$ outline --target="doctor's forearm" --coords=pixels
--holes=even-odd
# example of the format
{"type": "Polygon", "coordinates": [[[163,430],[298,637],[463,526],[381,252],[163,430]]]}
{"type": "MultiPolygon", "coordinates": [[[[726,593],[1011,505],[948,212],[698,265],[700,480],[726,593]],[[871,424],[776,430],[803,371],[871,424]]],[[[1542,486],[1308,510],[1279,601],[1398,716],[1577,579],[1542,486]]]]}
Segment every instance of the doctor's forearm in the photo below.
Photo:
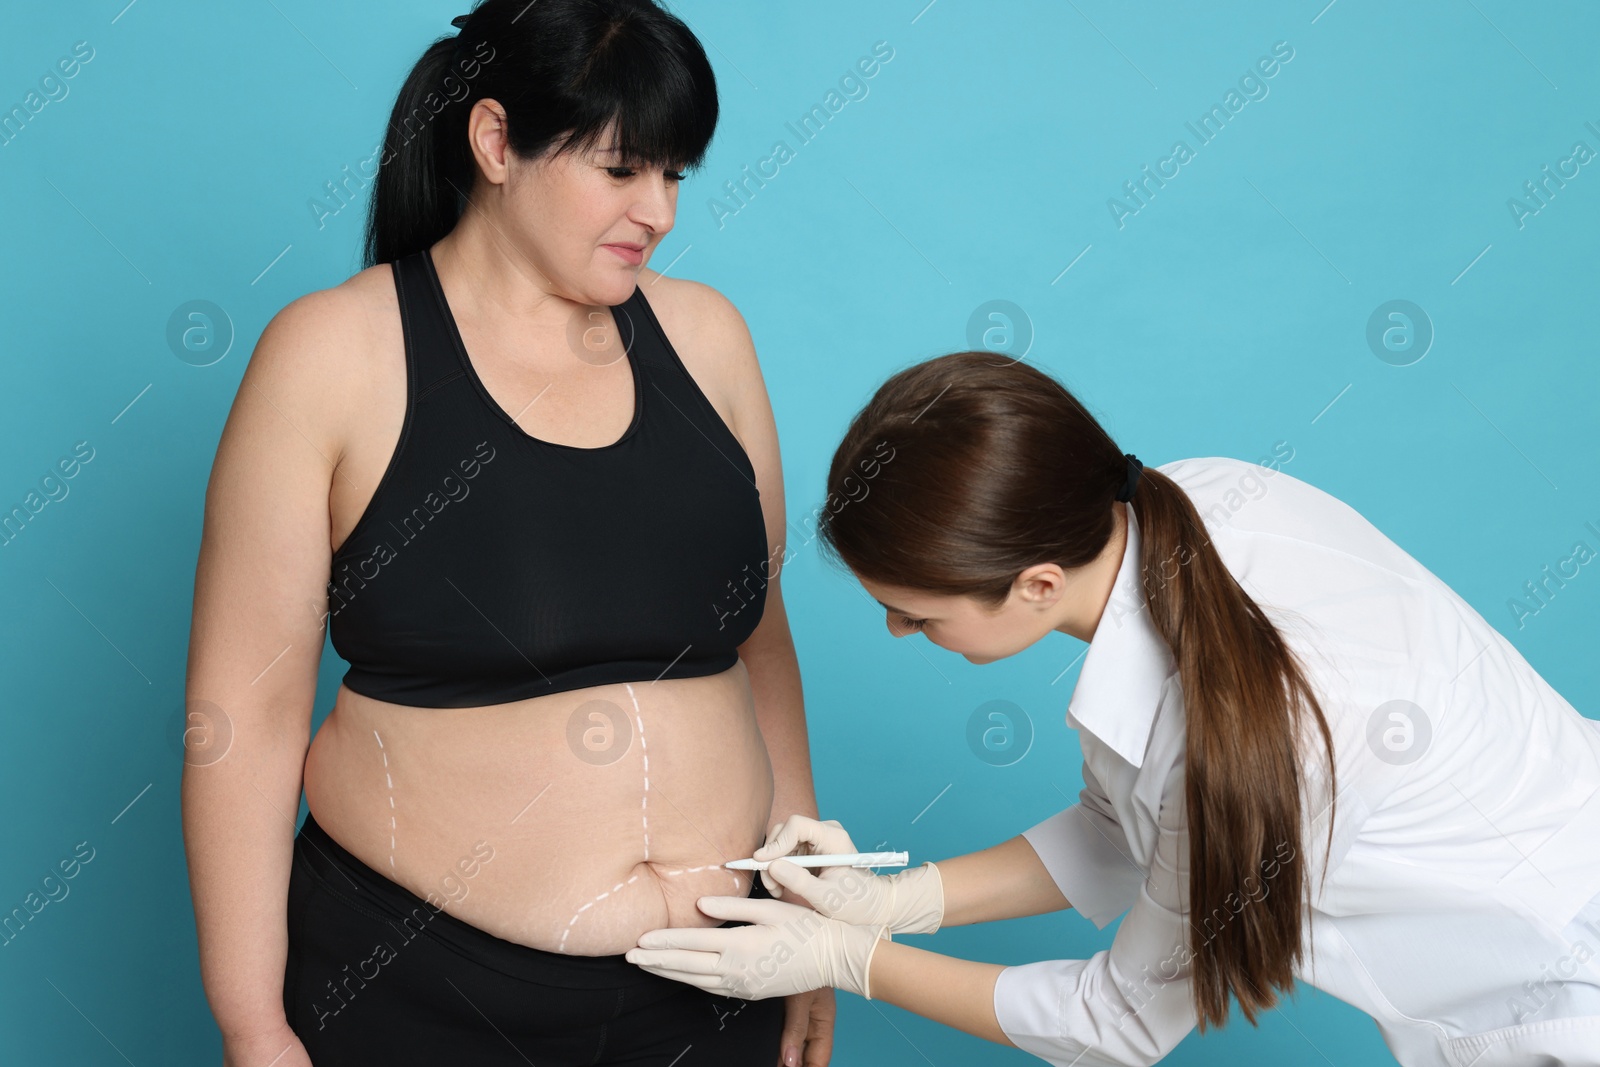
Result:
{"type": "Polygon", "coordinates": [[[1071,907],[1027,840],[1019,835],[1002,843],[980,851],[936,862],[943,888],[945,907],[942,928],[1046,913],[1071,907]]]}
{"type": "Polygon", "coordinates": [[[871,958],[868,990],[874,1000],[886,1001],[914,1013],[996,1043],[1015,1047],[998,1023],[993,1006],[995,984],[1004,965],[975,962],[941,955],[893,941],[879,941],[871,958]]]}

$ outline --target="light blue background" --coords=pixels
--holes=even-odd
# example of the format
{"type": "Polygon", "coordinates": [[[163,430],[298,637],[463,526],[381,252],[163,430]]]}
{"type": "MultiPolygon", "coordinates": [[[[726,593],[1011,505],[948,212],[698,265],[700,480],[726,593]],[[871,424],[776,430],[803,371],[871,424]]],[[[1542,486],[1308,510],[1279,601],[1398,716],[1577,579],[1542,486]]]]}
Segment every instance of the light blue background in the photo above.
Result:
{"type": "MultiPolygon", "coordinates": [[[[797,530],[821,500],[827,460],[850,416],[892,370],[967,345],[968,316],[992,298],[1019,304],[1035,334],[1029,358],[1059,374],[1147,464],[1206,454],[1257,460],[1283,440],[1295,450],[1284,470],[1344,498],[1469,600],[1578,708],[1600,714],[1595,663],[1600,577],[1588,566],[1520,629],[1507,602],[1600,524],[1593,363],[1600,164],[1589,164],[1519,229],[1506,202],[1581,140],[1600,150],[1595,8],[1576,3],[1446,0],[1142,5],[1094,0],[829,0],[787,5],[678,0],[716,66],[724,114],[706,168],[683,187],[678,223],[652,264],[719,287],[747,317],[765,369],[783,443],[789,512],[797,530]],[[1420,304],[1437,333],[1420,363],[1390,366],[1364,340],[1369,314],[1396,297],[1420,304]],[[1199,148],[1186,128],[1280,40],[1295,54],[1212,143],[1199,148]],[[785,130],[880,40],[895,55],[810,145],[785,130]],[[1119,230],[1106,202],[1182,137],[1197,156],[1119,230]],[[720,228],[706,202],[783,138],[797,157],[720,228]]],[[[0,104],[9,110],[81,39],[96,55],[0,154],[7,252],[1,261],[5,388],[0,393],[0,503],[9,510],[81,439],[95,456],[0,555],[6,688],[0,912],[13,908],[84,839],[96,857],[0,954],[0,1061],[87,1064],[219,1063],[219,1041],[201,990],[179,822],[179,720],[203,493],[219,433],[255,339],[280,307],[356,271],[365,196],[318,226],[308,202],[373,151],[403,74],[466,3],[100,0],[0,10],[0,104]],[[200,368],[176,358],[165,337],[173,309],[196,298],[221,305],[237,333],[227,357],[200,368]]],[[[821,807],[856,836],[936,859],[995,844],[1070,803],[1081,784],[1078,742],[1062,721],[1083,645],[1061,634],[1010,660],[979,668],[918,638],[896,643],[859,589],[820,562],[813,543],[788,568],[785,585],[804,674],[821,807]],[[1037,734],[1025,759],[1003,769],[978,760],[965,741],[969,713],[995,698],[1020,704],[1037,734]]],[[[1186,1041],[1168,1062],[1367,1065],[1393,1062],[1366,1016],[1309,988],[1261,1022],[1186,1041]]],[[[1037,1061],[886,1005],[841,995],[835,1064],[1019,1064],[1037,1061]]],[[[944,932],[920,945],[1004,964],[1088,955],[1111,938],[1071,912],[944,932]]],[[[328,649],[316,709],[321,721],[345,666],[328,649]]]]}

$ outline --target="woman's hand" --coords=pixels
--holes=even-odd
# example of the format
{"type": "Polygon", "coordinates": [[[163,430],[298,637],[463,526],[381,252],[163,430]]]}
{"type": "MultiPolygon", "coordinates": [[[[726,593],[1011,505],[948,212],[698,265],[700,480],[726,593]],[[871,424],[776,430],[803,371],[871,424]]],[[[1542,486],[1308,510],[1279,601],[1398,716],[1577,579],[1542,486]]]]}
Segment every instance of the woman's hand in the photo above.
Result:
{"type": "Polygon", "coordinates": [[[786,888],[824,915],[855,925],[869,926],[886,925],[894,933],[934,933],[942,923],[944,908],[942,881],[936,866],[932,862],[888,876],[875,875],[864,869],[841,867],[818,868],[818,875],[796,864],[781,862],[784,855],[845,854],[859,851],[839,821],[822,822],[796,813],[771,830],[766,843],[752,854],[753,859],[774,861],[761,874],[768,891],[778,899],[786,888]]]}
{"type": "Polygon", "coordinates": [[[243,1036],[225,1037],[223,1048],[223,1067],[263,1067],[269,1063],[272,1067],[312,1067],[312,1062],[301,1041],[285,1021],[281,1026],[243,1036]]]}
{"type": "Polygon", "coordinates": [[[783,1055],[780,1067],[827,1067],[831,1060],[837,1004],[833,988],[822,988],[811,992],[793,994],[785,999],[786,1017],[781,1044],[783,1055]]]}

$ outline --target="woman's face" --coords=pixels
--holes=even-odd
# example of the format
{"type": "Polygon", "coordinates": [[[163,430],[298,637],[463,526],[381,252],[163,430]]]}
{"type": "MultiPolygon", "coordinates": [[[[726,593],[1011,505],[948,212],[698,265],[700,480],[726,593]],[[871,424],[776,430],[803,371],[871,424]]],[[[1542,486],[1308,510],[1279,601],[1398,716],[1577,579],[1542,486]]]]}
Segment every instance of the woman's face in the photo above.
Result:
{"type": "Polygon", "coordinates": [[[856,578],[886,612],[886,627],[897,638],[921,631],[933,643],[957,653],[980,665],[1017,654],[1057,630],[1090,643],[1100,623],[1121,568],[1127,545],[1127,504],[1113,504],[1113,532],[1097,557],[1086,565],[1065,569],[1053,562],[1030,565],[1016,576],[1005,600],[993,609],[970,597],[935,594],[856,578]]]}
{"type": "Polygon", "coordinates": [[[885,623],[892,636],[901,637],[920,632],[934,644],[965,656],[971,663],[984,664],[1019,653],[1059,627],[1061,583],[1037,585],[1019,582],[1005,602],[995,611],[970,597],[930,594],[858,578],[864,588],[886,610],[885,623]]]}
{"type": "Polygon", "coordinates": [[[618,305],[633,294],[638,273],[674,224],[680,174],[673,167],[632,165],[618,157],[608,129],[595,147],[547,153],[530,162],[506,153],[507,224],[517,231],[513,236],[559,296],[587,305],[618,305]]]}

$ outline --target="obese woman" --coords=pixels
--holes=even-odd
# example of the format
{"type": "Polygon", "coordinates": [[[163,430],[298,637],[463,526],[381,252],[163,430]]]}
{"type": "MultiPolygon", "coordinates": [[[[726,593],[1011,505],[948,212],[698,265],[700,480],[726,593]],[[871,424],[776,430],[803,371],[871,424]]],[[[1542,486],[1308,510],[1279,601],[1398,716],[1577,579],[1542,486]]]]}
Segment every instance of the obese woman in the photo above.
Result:
{"type": "Polygon", "coordinates": [[[738,313],[717,291],[645,268],[674,221],[679,178],[702,158],[717,120],[716,88],[704,52],[685,24],[648,0],[486,0],[428,49],[399,90],[373,190],[364,270],[338,286],[294,300],[264,330],[226,423],[208,490],[188,677],[192,738],[210,746],[186,760],[183,814],[205,987],[232,1066],[380,1063],[755,1065],[828,1061],[832,992],[757,1002],[696,991],[633,966],[621,954],[652,927],[712,924],[692,904],[704,892],[766,895],[760,883],[720,865],[755,849],[772,820],[815,811],[799,678],[777,579],[785,517],[774,421],[749,336],[738,313]],[[309,732],[325,626],[349,669],[315,738],[309,732]],[[302,784],[311,815],[295,834],[302,784]]]}

